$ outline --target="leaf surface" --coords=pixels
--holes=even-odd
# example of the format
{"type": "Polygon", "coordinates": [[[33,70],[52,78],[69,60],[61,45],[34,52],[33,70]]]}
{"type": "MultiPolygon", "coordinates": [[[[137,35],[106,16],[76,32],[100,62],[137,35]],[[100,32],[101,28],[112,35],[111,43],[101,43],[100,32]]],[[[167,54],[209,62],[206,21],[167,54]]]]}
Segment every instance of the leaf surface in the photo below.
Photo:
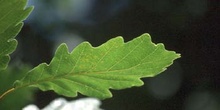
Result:
{"type": "Polygon", "coordinates": [[[6,68],[10,59],[9,54],[11,54],[15,49],[17,45],[17,41],[14,39],[21,29],[23,25],[22,21],[28,16],[32,9],[32,7],[26,8],[26,9],[24,8],[27,2],[27,0],[0,0],[0,70],[2,70],[6,68]]]}
{"type": "Polygon", "coordinates": [[[82,43],[78,46],[69,54],[66,44],[62,44],[57,50],[54,57],[49,65],[45,63],[39,65],[29,72],[27,74],[22,80],[16,81],[15,86],[16,89],[28,86],[32,86],[37,87],[44,91],[52,90],[59,94],[67,96],[72,97],[76,96],[78,92],[85,95],[102,99],[111,97],[112,95],[109,89],[116,89],[116,90],[133,87],[134,86],[139,86],[144,85],[140,78],[148,77],[152,77],[160,73],[165,70],[168,66],[172,64],[174,60],[181,56],[173,51],[166,51],[163,44],[155,44],[151,42],[150,34],[144,34],[126,43],[125,44],[122,37],[117,37],[112,39],[98,47],[93,47],[87,42],[82,43]]]}

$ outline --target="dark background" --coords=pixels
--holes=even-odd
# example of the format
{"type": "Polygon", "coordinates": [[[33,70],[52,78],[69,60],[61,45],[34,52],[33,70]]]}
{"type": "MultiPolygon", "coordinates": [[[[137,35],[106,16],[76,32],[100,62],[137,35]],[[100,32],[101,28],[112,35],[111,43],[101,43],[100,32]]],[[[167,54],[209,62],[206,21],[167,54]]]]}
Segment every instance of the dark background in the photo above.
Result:
{"type": "MultiPolygon", "coordinates": [[[[25,63],[35,66],[43,62],[49,63],[58,44],[65,41],[72,48],[83,41],[89,41],[93,46],[97,46],[116,36],[123,36],[126,42],[144,33],[149,33],[152,37],[153,42],[158,43],[164,43],[166,49],[175,51],[181,54],[182,57],[175,62],[167,71],[156,77],[143,79],[145,85],[141,87],[136,87],[118,91],[112,90],[113,94],[113,98],[102,101],[102,108],[106,110],[220,110],[220,70],[218,65],[220,62],[219,56],[220,50],[220,2],[217,0],[111,0],[107,1],[103,0],[69,0],[65,1],[53,0],[36,1],[30,0],[30,5],[34,5],[35,8],[31,15],[26,21],[21,33],[18,36],[19,45],[13,57],[14,61],[18,59],[25,63]]],[[[40,92],[36,92],[35,103],[42,108],[55,98],[60,97],[52,92],[40,92]]],[[[79,95],[77,98],[66,98],[70,100],[77,99],[84,96],[79,95]]]]}

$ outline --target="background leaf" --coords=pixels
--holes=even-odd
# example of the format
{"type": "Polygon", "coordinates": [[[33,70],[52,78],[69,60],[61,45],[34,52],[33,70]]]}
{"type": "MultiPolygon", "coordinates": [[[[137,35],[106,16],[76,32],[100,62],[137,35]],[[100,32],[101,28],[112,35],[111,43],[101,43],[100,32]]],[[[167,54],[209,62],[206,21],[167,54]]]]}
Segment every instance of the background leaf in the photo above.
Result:
{"type": "Polygon", "coordinates": [[[93,47],[87,42],[83,43],[76,47],[70,54],[66,45],[62,44],[57,50],[54,57],[49,65],[45,64],[46,63],[41,64],[32,70],[21,80],[16,82],[15,87],[16,89],[28,86],[32,86],[37,87],[44,91],[50,90],[54,90],[56,93],[71,97],[77,96],[77,91],[85,95],[95,97],[102,99],[107,98],[113,96],[109,90],[110,89],[120,89],[129,88],[133,86],[140,86],[144,84],[139,78],[147,77],[151,77],[156,75],[165,70],[167,66],[171,65],[174,59],[181,57],[174,52],[165,50],[164,45],[162,44],[158,44],[156,45],[151,42],[150,34],[144,34],[137,38],[136,38],[129,42],[125,43],[124,42],[122,37],[118,37],[110,40],[102,45],[98,47],[93,47]]]}
{"type": "MultiPolygon", "coordinates": [[[[33,102],[33,98],[34,92],[36,89],[30,88],[25,88],[18,90],[11,93],[7,95],[2,99],[0,101],[0,109],[3,110],[20,110],[26,105],[32,102],[33,102]]],[[[23,77],[28,70],[30,70],[30,67],[26,65],[21,65],[18,67],[11,67],[11,66],[5,70],[0,72],[0,82],[1,80],[0,87],[0,93],[2,93],[6,91],[8,89],[10,89],[13,84],[14,81],[23,77]]]]}
{"type": "Polygon", "coordinates": [[[14,39],[21,29],[23,25],[22,21],[27,17],[33,8],[31,7],[24,9],[25,6],[27,2],[27,0],[1,0],[0,3],[0,42],[0,70],[2,70],[6,68],[10,59],[9,54],[13,52],[15,49],[17,45],[17,41],[14,39]]]}

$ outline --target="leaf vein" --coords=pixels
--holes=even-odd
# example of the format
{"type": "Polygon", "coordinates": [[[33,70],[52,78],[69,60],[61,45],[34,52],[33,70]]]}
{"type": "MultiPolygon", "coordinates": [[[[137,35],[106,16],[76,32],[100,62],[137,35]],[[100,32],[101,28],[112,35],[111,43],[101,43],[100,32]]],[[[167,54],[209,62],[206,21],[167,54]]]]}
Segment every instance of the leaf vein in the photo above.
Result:
{"type": "Polygon", "coordinates": [[[106,70],[109,71],[110,70],[116,65],[122,61],[129,55],[142,43],[143,43],[143,40],[141,40],[141,42],[134,47],[129,53],[125,55],[122,59],[118,61],[114,64],[108,69],[106,70]]]}
{"type": "Polygon", "coordinates": [[[68,77],[63,77],[64,79],[69,81],[73,83],[75,83],[82,86],[80,87],[84,87],[83,86],[87,88],[89,88],[95,91],[100,93],[101,95],[102,93],[103,92],[97,89],[87,85],[87,83],[82,83],[84,82],[75,81],[67,78],[70,78],[68,77]]]}
{"type": "MultiPolygon", "coordinates": [[[[87,72],[92,70],[97,67],[100,62],[100,60],[101,62],[103,58],[111,51],[114,46],[111,46],[109,50],[108,48],[108,50],[98,61],[95,66],[93,66],[90,70],[89,68],[87,72]]],[[[114,43],[115,45],[115,42],[114,43]]]]}
{"type": "MultiPolygon", "coordinates": [[[[82,56],[82,55],[84,52],[86,46],[84,46],[80,53],[79,57],[76,61],[75,64],[70,72],[71,74],[73,72],[76,67],[77,64],[80,60],[82,56]]],[[[71,54],[72,54],[72,53],[71,52],[71,54]]]]}

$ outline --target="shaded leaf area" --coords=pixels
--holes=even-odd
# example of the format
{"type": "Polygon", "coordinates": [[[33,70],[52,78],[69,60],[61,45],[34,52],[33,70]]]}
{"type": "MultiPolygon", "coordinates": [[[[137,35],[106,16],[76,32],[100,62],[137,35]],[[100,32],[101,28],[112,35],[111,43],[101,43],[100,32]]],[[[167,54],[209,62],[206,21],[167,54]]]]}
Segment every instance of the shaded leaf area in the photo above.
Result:
{"type": "MultiPolygon", "coordinates": [[[[11,92],[13,93],[7,95],[2,99],[0,101],[0,109],[3,110],[20,110],[25,106],[33,101],[33,99],[34,91],[37,89],[29,88],[25,88],[15,91],[11,92]]],[[[30,70],[30,67],[22,65],[21,64],[19,68],[15,67],[11,67],[11,66],[6,70],[0,72],[0,82],[1,80],[0,87],[0,93],[2,93],[6,91],[8,89],[10,89],[13,84],[14,81],[23,77],[28,70],[30,70]]]]}
{"type": "Polygon", "coordinates": [[[163,44],[155,44],[151,42],[150,34],[144,34],[126,43],[125,44],[122,37],[117,37],[112,39],[98,47],[93,47],[87,42],[82,43],[78,46],[69,54],[66,44],[62,44],[57,50],[54,57],[49,65],[45,63],[39,65],[32,70],[20,81],[16,81],[15,85],[15,89],[16,89],[28,86],[32,86],[37,87],[44,91],[52,90],[59,94],[66,96],[72,97],[77,96],[77,91],[87,96],[96,97],[102,99],[112,97],[112,95],[109,89],[116,89],[116,90],[133,87],[134,86],[139,86],[144,85],[140,78],[148,77],[152,77],[160,73],[165,70],[168,66],[172,64],[175,59],[181,56],[172,51],[168,51],[165,49],[163,44]]]}
{"type": "Polygon", "coordinates": [[[2,70],[6,68],[10,59],[9,54],[11,54],[15,49],[17,45],[17,41],[14,39],[21,29],[23,25],[22,21],[27,17],[33,8],[31,7],[25,9],[25,8],[27,1],[28,0],[1,0],[0,3],[0,40],[1,38],[0,43],[0,70],[2,70]]]}

